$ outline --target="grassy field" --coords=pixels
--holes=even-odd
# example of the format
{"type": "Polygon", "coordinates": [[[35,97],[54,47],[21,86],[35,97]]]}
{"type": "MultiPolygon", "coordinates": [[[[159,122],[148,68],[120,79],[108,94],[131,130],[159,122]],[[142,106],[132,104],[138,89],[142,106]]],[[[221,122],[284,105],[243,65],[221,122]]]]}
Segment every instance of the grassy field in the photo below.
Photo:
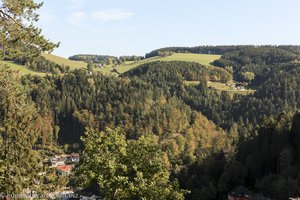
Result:
{"type": "Polygon", "coordinates": [[[6,66],[10,67],[10,69],[17,71],[19,71],[20,74],[25,75],[29,74],[34,75],[45,76],[46,74],[47,73],[38,72],[31,70],[24,66],[16,64],[12,62],[6,61],[0,61],[0,64],[6,65],[6,66]]]}
{"type": "Polygon", "coordinates": [[[183,53],[176,53],[172,55],[160,59],[163,61],[175,61],[173,60],[180,61],[195,62],[199,63],[203,65],[209,66],[211,62],[220,58],[222,56],[220,55],[215,55],[205,54],[201,54],[183,53]]]}
{"type": "Polygon", "coordinates": [[[221,91],[225,91],[231,94],[241,94],[246,95],[251,94],[255,92],[256,91],[248,88],[238,90],[237,88],[233,86],[229,86],[223,83],[213,82],[208,81],[208,87],[211,87],[215,89],[216,90],[221,91]]]}
{"type": "Polygon", "coordinates": [[[143,64],[156,61],[179,61],[196,62],[206,66],[210,65],[211,62],[220,58],[222,56],[220,55],[216,55],[202,54],[182,53],[175,53],[170,56],[164,57],[154,57],[146,59],[143,60],[137,63],[133,63],[121,65],[122,66],[117,67],[117,69],[119,73],[123,73],[140,65],[143,64]]]}
{"type": "Polygon", "coordinates": [[[87,67],[87,63],[80,61],[75,61],[71,60],[58,56],[50,54],[43,53],[42,56],[48,60],[49,60],[60,65],[62,65],[69,66],[71,70],[79,68],[85,68],[87,67]]]}

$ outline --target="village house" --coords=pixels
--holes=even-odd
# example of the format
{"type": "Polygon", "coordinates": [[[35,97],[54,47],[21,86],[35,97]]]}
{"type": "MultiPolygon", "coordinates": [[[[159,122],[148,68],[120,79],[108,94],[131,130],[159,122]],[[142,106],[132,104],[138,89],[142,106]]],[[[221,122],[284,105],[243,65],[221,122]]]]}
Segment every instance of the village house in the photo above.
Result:
{"type": "Polygon", "coordinates": [[[55,167],[61,165],[65,165],[65,158],[63,157],[53,157],[55,158],[50,158],[50,163],[52,167],[55,167]]]}
{"type": "Polygon", "coordinates": [[[62,165],[66,165],[66,163],[69,164],[74,164],[79,162],[80,157],[79,153],[74,153],[70,154],[65,154],[57,156],[54,157],[49,159],[50,164],[52,167],[56,167],[62,165]]]}
{"type": "Polygon", "coordinates": [[[70,175],[71,171],[73,167],[72,165],[59,165],[61,166],[57,166],[56,171],[57,169],[57,174],[60,176],[66,176],[70,175]]]}
{"type": "Polygon", "coordinates": [[[69,155],[68,154],[67,160],[66,158],[67,163],[78,163],[80,159],[80,157],[79,153],[73,153],[69,155]]]}

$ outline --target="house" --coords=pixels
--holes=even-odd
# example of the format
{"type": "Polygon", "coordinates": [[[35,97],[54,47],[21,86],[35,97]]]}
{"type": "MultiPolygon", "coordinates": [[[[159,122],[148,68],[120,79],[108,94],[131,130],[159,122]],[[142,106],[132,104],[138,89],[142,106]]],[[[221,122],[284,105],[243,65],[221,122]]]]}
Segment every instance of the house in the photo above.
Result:
{"type": "Polygon", "coordinates": [[[50,158],[50,162],[51,166],[54,166],[65,165],[65,158],[61,157],[53,157],[55,158],[50,158]]]}
{"type": "Polygon", "coordinates": [[[57,166],[56,171],[57,169],[57,174],[60,175],[70,175],[71,171],[73,167],[72,165],[59,165],[61,166],[57,166]]]}
{"type": "Polygon", "coordinates": [[[228,200],[270,200],[270,199],[263,196],[259,194],[257,194],[251,191],[247,188],[242,186],[240,186],[236,188],[235,189],[228,193],[228,200]]]}
{"type": "Polygon", "coordinates": [[[68,156],[66,161],[69,163],[78,163],[80,159],[80,155],[77,153],[73,153],[68,156]]]}

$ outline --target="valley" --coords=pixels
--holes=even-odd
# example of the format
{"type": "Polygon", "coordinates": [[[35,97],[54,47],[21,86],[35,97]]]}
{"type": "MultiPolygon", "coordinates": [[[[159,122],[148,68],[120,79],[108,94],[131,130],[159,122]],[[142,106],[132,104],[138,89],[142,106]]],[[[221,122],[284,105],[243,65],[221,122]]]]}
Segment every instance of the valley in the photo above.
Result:
{"type": "Polygon", "coordinates": [[[121,200],[281,200],[300,199],[300,45],[275,45],[280,43],[297,44],[297,36],[300,32],[294,22],[298,15],[299,2],[273,2],[272,5],[259,2],[213,2],[177,2],[153,1],[149,2],[127,1],[86,1],[78,0],[37,2],[33,0],[0,0],[0,199],[88,199],[121,200]],[[73,54],[66,58],[46,52],[61,52],[65,55],[73,54]],[[259,45],[254,43],[270,43],[274,45],[259,45]],[[220,45],[198,45],[208,43],[220,45]]]}

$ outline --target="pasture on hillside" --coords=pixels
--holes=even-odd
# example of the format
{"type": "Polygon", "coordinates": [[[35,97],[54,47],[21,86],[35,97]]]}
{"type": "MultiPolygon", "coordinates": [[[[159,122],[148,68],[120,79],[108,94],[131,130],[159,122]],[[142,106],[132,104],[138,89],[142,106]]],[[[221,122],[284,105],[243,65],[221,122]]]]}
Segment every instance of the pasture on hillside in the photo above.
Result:
{"type": "Polygon", "coordinates": [[[34,70],[29,69],[25,66],[16,64],[10,61],[0,61],[1,67],[6,66],[7,66],[11,69],[15,71],[18,71],[21,75],[25,75],[29,74],[33,75],[44,76],[46,75],[46,73],[33,71],[34,70]]]}
{"type": "Polygon", "coordinates": [[[69,66],[70,68],[70,70],[81,68],[85,68],[87,67],[87,63],[82,61],[75,61],[71,60],[58,56],[50,54],[44,53],[42,53],[42,56],[46,59],[55,63],[60,64],[58,65],[69,66]]]}

